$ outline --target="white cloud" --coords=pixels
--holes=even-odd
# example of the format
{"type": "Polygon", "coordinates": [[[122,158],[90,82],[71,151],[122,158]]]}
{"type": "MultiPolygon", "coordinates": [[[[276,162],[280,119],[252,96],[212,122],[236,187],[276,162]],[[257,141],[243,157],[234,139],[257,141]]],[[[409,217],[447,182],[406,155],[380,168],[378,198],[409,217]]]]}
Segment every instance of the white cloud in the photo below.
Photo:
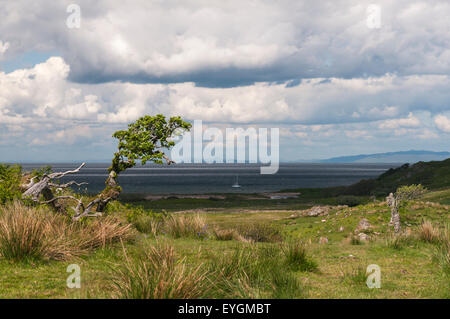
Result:
{"type": "Polygon", "coordinates": [[[9,42],[4,42],[0,40],[0,59],[8,49],[10,45],[9,42]]]}
{"type": "Polygon", "coordinates": [[[173,84],[166,85],[160,84],[109,83],[93,85],[72,83],[67,79],[71,68],[61,57],[52,57],[45,62],[28,69],[17,70],[8,74],[0,73],[0,123],[43,123],[72,125],[82,123],[126,123],[132,121],[145,114],[163,113],[169,115],[180,115],[189,120],[200,119],[204,121],[219,123],[244,123],[298,124],[311,125],[313,131],[326,130],[326,124],[351,123],[381,121],[377,126],[381,129],[416,128],[421,125],[421,120],[412,112],[426,111],[432,114],[437,114],[447,109],[446,104],[441,104],[442,99],[450,100],[450,93],[447,89],[450,84],[450,76],[436,75],[405,77],[389,75],[375,79],[315,79],[304,81],[296,86],[288,86],[284,84],[258,83],[253,85],[230,88],[213,88],[197,87],[193,83],[173,84]],[[373,85],[377,81],[377,89],[373,91],[373,85]],[[73,124],[67,121],[78,121],[73,124]],[[415,101],[421,101],[420,105],[415,101]]]}
{"type": "Polygon", "coordinates": [[[435,117],[434,120],[435,123],[438,128],[443,131],[446,132],[450,133],[450,118],[448,118],[444,115],[440,114],[435,117]]]}
{"type": "MultiPolygon", "coordinates": [[[[377,77],[389,73],[395,73],[401,76],[419,74],[450,74],[450,51],[447,44],[450,40],[450,3],[443,1],[378,0],[377,5],[381,6],[382,24],[380,29],[370,29],[366,26],[367,8],[372,1],[333,0],[316,2],[294,1],[269,2],[261,0],[245,2],[237,0],[225,1],[186,1],[180,2],[168,1],[98,1],[93,5],[91,1],[79,0],[82,22],[80,30],[65,28],[67,2],[41,1],[37,5],[18,1],[4,3],[0,15],[0,32],[11,45],[10,50],[15,53],[33,50],[59,51],[71,67],[71,78],[83,82],[101,82],[117,80],[130,80],[134,82],[196,82],[206,86],[228,86],[258,82],[281,81],[297,78],[341,77],[345,78],[371,76],[377,77]]],[[[380,85],[375,81],[370,89],[375,93],[380,85]]]]}
{"type": "Polygon", "coordinates": [[[379,124],[379,128],[382,129],[395,129],[401,127],[417,127],[421,125],[420,120],[411,113],[410,112],[407,118],[392,119],[384,121],[383,122],[379,124]]]}

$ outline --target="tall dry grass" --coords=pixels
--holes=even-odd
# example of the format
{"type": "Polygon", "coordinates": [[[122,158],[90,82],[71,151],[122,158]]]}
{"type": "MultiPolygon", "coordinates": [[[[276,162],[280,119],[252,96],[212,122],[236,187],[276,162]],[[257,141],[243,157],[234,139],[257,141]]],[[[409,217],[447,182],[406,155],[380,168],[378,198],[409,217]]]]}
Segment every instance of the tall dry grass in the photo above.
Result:
{"type": "Polygon", "coordinates": [[[86,254],[92,250],[122,240],[127,241],[133,237],[133,232],[130,224],[123,224],[118,220],[109,217],[83,222],[73,222],[67,217],[50,212],[42,208],[28,207],[19,202],[14,202],[4,206],[0,206],[0,254],[3,258],[16,260],[33,259],[65,260],[86,254]]]}
{"type": "Polygon", "coordinates": [[[440,232],[439,228],[435,226],[429,221],[424,221],[419,228],[419,238],[423,241],[427,242],[434,243],[438,242],[440,239],[440,232]]]}
{"type": "Polygon", "coordinates": [[[164,233],[174,238],[188,237],[197,238],[204,238],[208,236],[208,231],[205,217],[200,215],[182,215],[172,214],[165,217],[162,228],[164,233]]]}
{"type": "Polygon", "coordinates": [[[129,258],[125,249],[124,252],[126,262],[122,265],[113,269],[112,283],[115,297],[129,299],[188,299],[205,297],[209,290],[212,286],[209,280],[207,271],[203,269],[201,264],[197,266],[189,268],[185,259],[178,259],[172,246],[165,244],[158,244],[147,249],[144,254],[138,258],[129,258]]]}

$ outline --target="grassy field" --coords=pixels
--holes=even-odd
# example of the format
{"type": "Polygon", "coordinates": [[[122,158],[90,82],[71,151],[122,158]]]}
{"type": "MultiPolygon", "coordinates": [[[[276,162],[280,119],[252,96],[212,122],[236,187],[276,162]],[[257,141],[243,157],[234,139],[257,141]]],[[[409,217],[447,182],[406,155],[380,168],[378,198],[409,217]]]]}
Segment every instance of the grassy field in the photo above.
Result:
{"type": "Polygon", "coordinates": [[[324,216],[306,217],[303,213],[314,204],[337,205],[343,201],[335,198],[318,201],[308,198],[277,200],[258,199],[252,200],[232,196],[222,200],[170,199],[155,201],[134,201],[126,203],[116,203],[110,207],[109,214],[115,216],[124,224],[131,223],[138,230],[133,232],[133,239],[112,240],[76,256],[55,260],[51,258],[23,258],[19,260],[0,257],[0,298],[184,298],[396,298],[450,298],[449,242],[449,209],[450,189],[427,193],[401,211],[402,225],[406,235],[394,237],[391,233],[389,209],[384,202],[361,198],[362,204],[354,207],[330,206],[324,216]],[[366,267],[372,263],[381,268],[381,289],[369,289],[366,284],[366,267]],[[68,289],[66,282],[68,275],[67,266],[71,264],[79,264],[81,271],[81,288],[68,289]],[[370,227],[360,231],[368,236],[370,240],[361,240],[355,231],[363,217],[370,223],[370,227]],[[426,221],[430,221],[431,229],[423,226],[426,221]],[[164,216],[158,212],[169,211],[164,216]],[[177,285],[178,290],[170,288],[177,285]]]}

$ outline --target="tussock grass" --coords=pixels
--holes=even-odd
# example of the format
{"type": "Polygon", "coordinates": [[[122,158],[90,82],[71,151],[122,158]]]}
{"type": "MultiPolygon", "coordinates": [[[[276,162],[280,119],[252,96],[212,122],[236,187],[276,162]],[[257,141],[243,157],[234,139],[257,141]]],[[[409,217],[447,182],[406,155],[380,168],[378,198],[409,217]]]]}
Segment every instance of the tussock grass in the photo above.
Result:
{"type": "Polygon", "coordinates": [[[258,223],[249,223],[237,226],[236,230],[237,230],[239,234],[248,240],[255,242],[278,242],[282,241],[282,236],[280,230],[269,223],[260,222],[258,223]]]}
{"type": "Polygon", "coordinates": [[[260,247],[255,245],[238,247],[230,254],[220,256],[215,258],[210,262],[209,267],[210,273],[214,275],[215,288],[211,295],[216,298],[297,298],[303,295],[304,290],[298,280],[295,276],[284,263],[283,256],[279,246],[260,247]]]}
{"type": "Polygon", "coordinates": [[[199,215],[178,215],[172,214],[167,216],[164,220],[163,226],[162,228],[164,233],[174,238],[190,237],[193,238],[203,238],[207,237],[207,230],[206,217],[199,215]]]}
{"type": "Polygon", "coordinates": [[[398,234],[390,233],[386,235],[385,240],[385,245],[390,248],[397,250],[399,250],[405,248],[405,247],[414,245],[416,240],[412,235],[401,233],[403,234],[398,234]]]}
{"type": "Polygon", "coordinates": [[[306,245],[302,243],[298,242],[290,242],[281,246],[281,249],[285,258],[286,264],[291,270],[298,271],[298,270],[308,272],[313,272],[318,270],[318,266],[316,262],[312,258],[308,256],[307,249],[306,245]]]}
{"type": "Polygon", "coordinates": [[[352,235],[351,233],[347,239],[347,242],[352,245],[361,245],[363,244],[360,238],[356,235],[352,233],[352,235]]]}
{"type": "Polygon", "coordinates": [[[435,243],[439,241],[440,239],[440,233],[439,228],[434,226],[430,221],[424,221],[419,228],[419,238],[423,241],[431,243],[435,243]]]}
{"type": "Polygon", "coordinates": [[[361,285],[365,284],[367,279],[368,275],[366,272],[366,268],[362,265],[353,265],[351,268],[346,271],[342,271],[342,280],[351,284],[360,285],[361,285]]]}
{"type": "Polygon", "coordinates": [[[114,218],[102,218],[87,222],[73,222],[65,216],[55,214],[42,208],[27,207],[19,202],[14,202],[0,208],[0,254],[3,258],[15,260],[33,259],[64,260],[83,255],[94,249],[99,248],[120,240],[130,240],[133,236],[131,225],[122,223],[114,218]]]}
{"type": "Polygon", "coordinates": [[[247,239],[240,234],[236,229],[220,229],[216,227],[215,227],[211,230],[211,234],[214,239],[219,240],[225,241],[232,240],[249,243],[254,241],[247,239]]]}
{"type": "Polygon", "coordinates": [[[143,216],[138,216],[133,222],[133,223],[135,227],[139,232],[152,235],[154,237],[162,233],[163,229],[163,220],[159,218],[159,219],[156,218],[152,216],[141,215],[143,216]]]}
{"type": "Polygon", "coordinates": [[[438,245],[433,256],[435,261],[440,265],[444,273],[450,276],[450,224],[447,224],[443,230],[440,233],[438,245]]]}
{"type": "Polygon", "coordinates": [[[185,259],[178,259],[172,246],[165,244],[158,244],[145,250],[144,254],[141,257],[130,259],[124,249],[125,260],[124,264],[114,269],[112,279],[114,294],[117,298],[136,299],[188,299],[205,297],[211,287],[207,273],[203,268],[201,264],[195,267],[188,268],[185,259]]]}

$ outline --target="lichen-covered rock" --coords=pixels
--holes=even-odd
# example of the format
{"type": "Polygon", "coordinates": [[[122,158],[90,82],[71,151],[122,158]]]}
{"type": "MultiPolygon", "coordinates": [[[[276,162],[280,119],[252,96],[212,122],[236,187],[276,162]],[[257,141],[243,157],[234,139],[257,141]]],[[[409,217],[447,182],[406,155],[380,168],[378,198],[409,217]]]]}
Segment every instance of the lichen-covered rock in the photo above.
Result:
{"type": "Polygon", "coordinates": [[[329,214],[330,208],[327,206],[315,206],[313,207],[304,213],[303,212],[303,216],[310,217],[325,216],[329,214]]]}

